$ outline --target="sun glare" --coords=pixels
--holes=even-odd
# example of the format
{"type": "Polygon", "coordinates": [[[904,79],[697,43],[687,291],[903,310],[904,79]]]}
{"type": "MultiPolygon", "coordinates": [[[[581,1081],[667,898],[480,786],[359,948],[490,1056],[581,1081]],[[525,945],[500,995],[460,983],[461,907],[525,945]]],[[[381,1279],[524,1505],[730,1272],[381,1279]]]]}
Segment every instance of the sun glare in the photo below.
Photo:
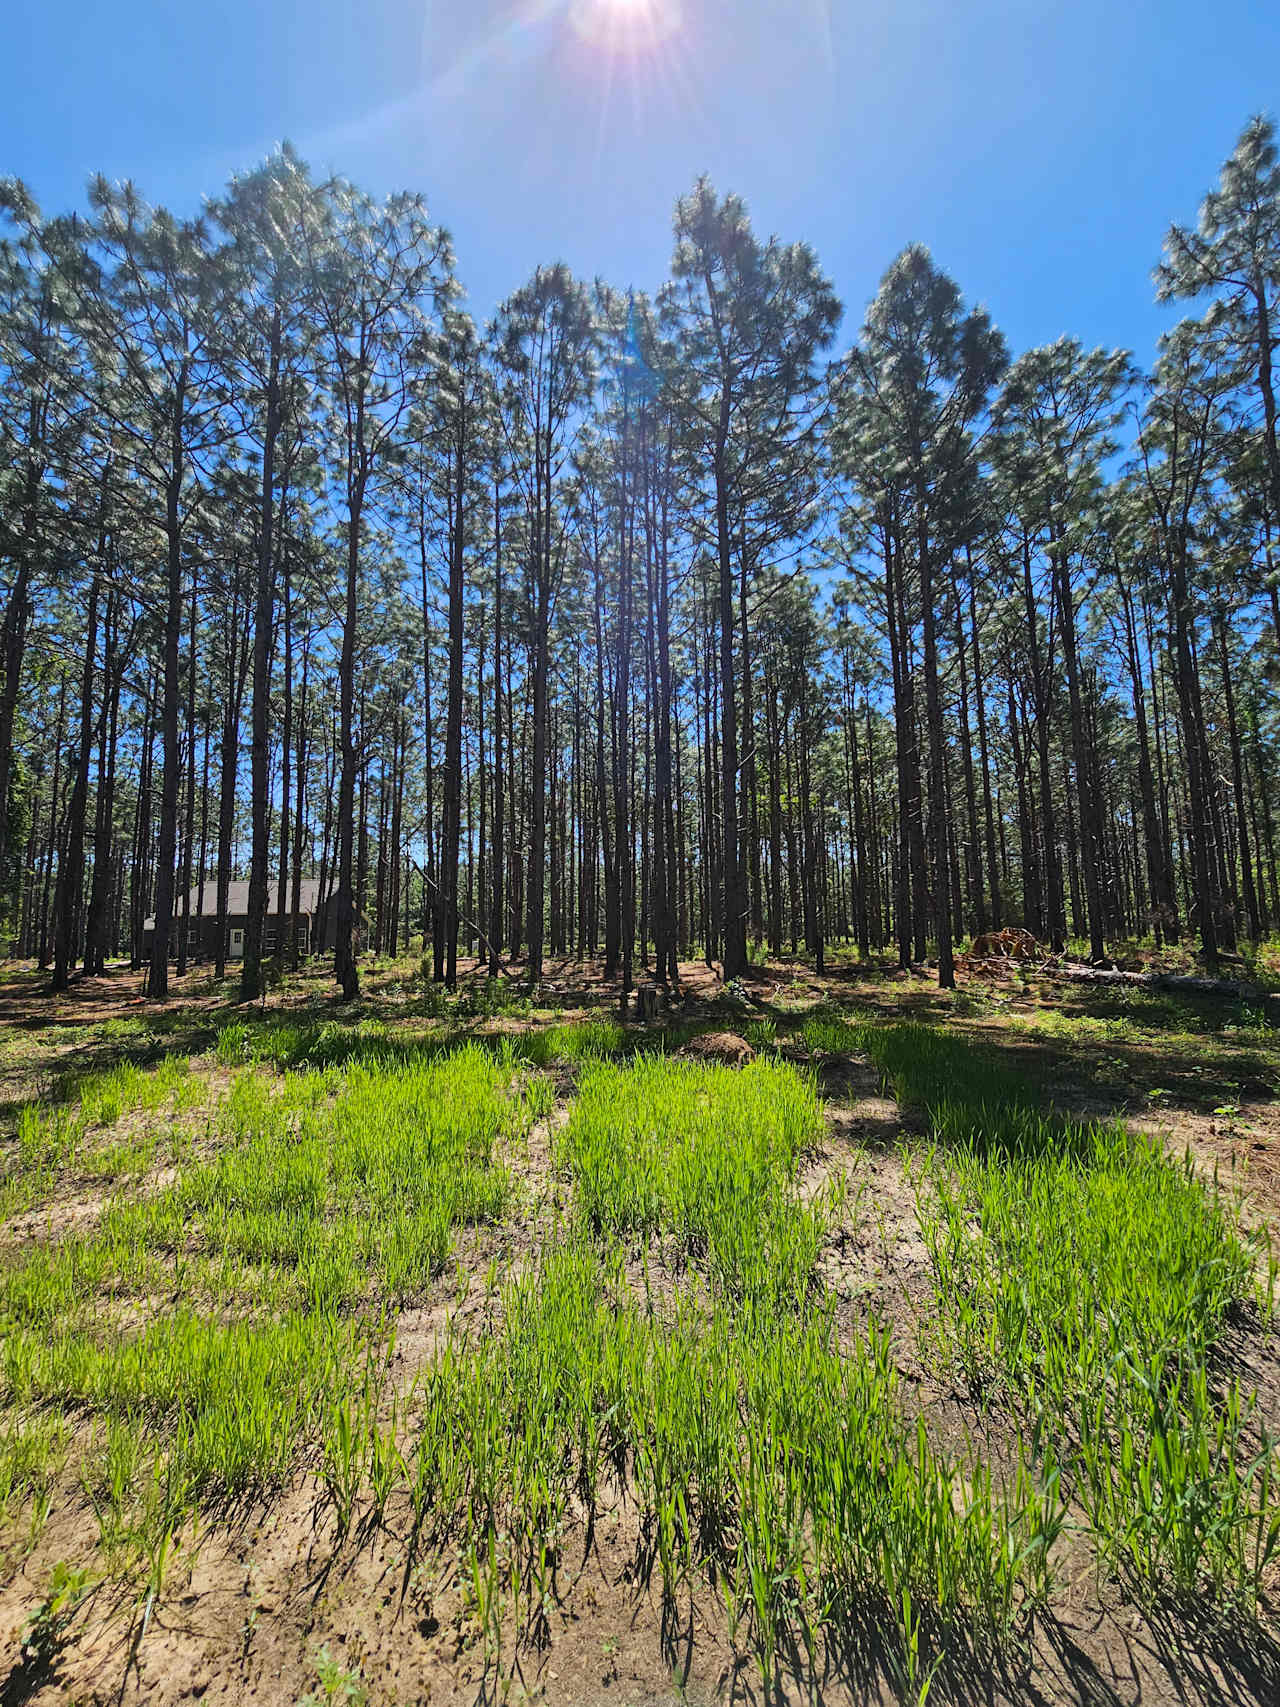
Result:
{"type": "Polygon", "coordinates": [[[585,39],[602,47],[614,50],[651,48],[668,39],[678,28],[681,22],[680,0],[571,0],[570,15],[574,28],[585,39]]]}

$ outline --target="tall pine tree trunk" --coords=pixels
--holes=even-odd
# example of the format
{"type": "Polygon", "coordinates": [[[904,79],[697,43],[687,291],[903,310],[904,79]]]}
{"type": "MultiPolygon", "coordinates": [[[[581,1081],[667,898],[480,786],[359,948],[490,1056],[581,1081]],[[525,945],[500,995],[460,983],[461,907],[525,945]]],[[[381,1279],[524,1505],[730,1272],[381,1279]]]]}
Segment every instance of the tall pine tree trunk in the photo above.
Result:
{"type": "MultiPolygon", "coordinates": [[[[63,858],[60,863],[54,901],[55,937],[52,988],[56,991],[66,991],[75,958],[75,926],[80,913],[84,865],[84,831],[93,730],[93,695],[100,579],[96,566],[91,579],[80,697],[78,735],[74,777],[68,806],[63,858]]],[[[105,554],[105,514],[100,519],[98,562],[105,554]]]]}
{"type": "Polygon", "coordinates": [[[185,368],[180,375],[171,421],[170,472],[166,485],[166,592],[161,703],[162,756],[161,805],[159,825],[154,910],[155,922],[148,978],[148,993],[153,999],[167,1000],[170,944],[173,910],[179,793],[181,780],[180,720],[180,644],[182,620],[182,557],[183,545],[180,503],[184,476],[183,415],[185,396],[185,368]]]}
{"type": "Polygon", "coordinates": [[[251,849],[248,906],[239,994],[244,1001],[256,1000],[262,992],[262,961],[266,912],[268,904],[269,704],[275,593],[275,453],[280,424],[279,376],[281,347],[281,315],[277,303],[272,318],[259,502],[257,572],[253,635],[253,673],[251,710],[251,849]]]}
{"type": "Polygon", "coordinates": [[[722,396],[718,431],[713,462],[717,540],[721,726],[721,804],[723,892],[723,949],[722,966],[724,981],[743,976],[748,970],[746,936],[748,907],[742,877],[739,834],[738,787],[739,754],[734,651],[735,634],[734,579],[731,558],[727,453],[730,413],[728,390],[722,396]]]}

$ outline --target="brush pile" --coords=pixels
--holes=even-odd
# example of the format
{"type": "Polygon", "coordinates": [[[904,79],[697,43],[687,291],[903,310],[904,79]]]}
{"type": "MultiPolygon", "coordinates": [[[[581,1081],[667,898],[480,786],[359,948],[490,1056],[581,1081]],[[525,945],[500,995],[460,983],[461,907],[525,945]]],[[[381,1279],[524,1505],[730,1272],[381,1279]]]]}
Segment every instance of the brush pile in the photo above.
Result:
{"type": "Polygon", "coordinates": [[[1011,963],[1039,963],[1047,959],[1046,954],[1032,933],[1018,926],[978,935],[967,953],[956,957],[956,967],[972,972],[982,973],[997,973],[1007,970],[1011,963]]]}

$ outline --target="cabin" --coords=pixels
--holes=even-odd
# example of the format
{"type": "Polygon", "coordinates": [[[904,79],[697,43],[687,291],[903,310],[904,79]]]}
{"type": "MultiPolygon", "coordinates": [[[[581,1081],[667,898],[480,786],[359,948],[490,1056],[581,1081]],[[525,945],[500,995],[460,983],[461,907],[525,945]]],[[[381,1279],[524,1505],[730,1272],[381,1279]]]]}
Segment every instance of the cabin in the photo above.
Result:
{"type": "MultiPolygon", "coordinates": [[[[302,878],[300,885],[298,928],[298,950],[302,957],[334,943],[336,924],[336,893],[330,893],[320,914],[320,884],[317,878],[302,878]]],[[[190,892],[188,958],[194,961],[213,960],[217,954],[217,880],[210,880],[190,892]]],[[[249,881],[237,879],[228,885],[225,957],[228,961],[242,960],[248,921],[249,881]]],[[[277,953],[279,885],[269,882],[263,953],[268,956],[277,953]]],[[[184,910],[179,896],[170,933],[170,957],[177,957],[184,910]]],[[[149,958],[155,929],[155,917],[143,920],[142,958],[149,958]]],[[[291,881],[285,885],[285,923],[286,949],[291,918],[293,885],[291,881]]],[[[357,914],[356,929],[359,937],[361,921],[357,914]]]]}

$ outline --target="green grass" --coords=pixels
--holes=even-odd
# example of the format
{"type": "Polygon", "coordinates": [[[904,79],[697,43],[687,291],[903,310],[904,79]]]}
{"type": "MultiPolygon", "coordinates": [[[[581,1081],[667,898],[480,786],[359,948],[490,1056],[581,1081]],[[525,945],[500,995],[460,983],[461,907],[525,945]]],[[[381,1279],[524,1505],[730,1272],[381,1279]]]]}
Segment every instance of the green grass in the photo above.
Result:
{"type": "Polygon", "coordinates": [[[805,1204],[795,1182],[798,1157],[822,1134],[821,1110],[813,1083],[786,1064],[759,1061],[741,1070],[683,1062],[657,1055],[620,1066],[600,1065],[584,1074],[569,1119],[559,1136],[558,1155],[572,1170],[578,1207],[592,1229],[609,1235],[671,1233],[690,1257],[702,1261],[715,1285],[756,1301],[798,1301],[805,1294],[825,1221],[840,1201],[805,1204]]]}
{"type": "Polygon", "coordinates": [[[766,1053],[776,1048],[778,1043],[778,1034],[776,1021],[769,1017],[752,1018],[741,1028],[743,1038],[759,1053],[766,1053]]]}
{"type": "Polygon", "coordinates": [[[91,1125],[114,1125],[125,1113],[154,1111],[166,1106],[178,1113],[199,1105],[204,1099],[205,1087],[202,1081],[191,1073],[189,1060],[173,1055],[152,1068],[126,1062],[76,1081],[75,1088],[84,1118],[91,1125]]]}
{"type": "Polygon", "coordinates": [[[46,1337],[18,1331],[6,1346],[4,1368],[7,1391],[22,1406],[51,1400],[129,1425],[130,1431],[160,1447],[172,1518],[206,1495],[228,1498],[280,1481],[290,1468],[298,1439],[323,1416],[330,1393],[345,1387],[370,1353],[370,1341],[355,1321],[299,1310],[273,1320],[218,1322],[181,1310],[144,1322],[136,1332],[103,1333],[100,1328],[71,1329],[46,1337]]]}
{"type": "Polygon", "coordinates": [[[1210,1379],[1211,1354],[1228,1316],[1257,1293],[1254,1256],[1241,1242],[1226,1204],[1152,1143],[1113,1123],[1064,1130],[1025,1110],[976,1147],[964,1115],[944,1103],[936,1120],[950,1147],[925,1169],[919,1216],[933,1262],[941,1337],[976,1387],[993,1376],[1003,1380],[1046,1451],[1065,1455],[1103,1556],[1146,1598],[1164,1591],[1254,1603],[1280,1536],[1280,1458],[1269,1441],[1258,1442],[1254,1407],[1235,1380],[1210,1379]]]}
{"type": "MultiPolygon", "coordinates": [[[[1121,1123],[1070,1121],[1010,1055],[952,1032],[829,1008],[744,1022],[761,1059],[740,1070],[672,1058],[688,1026],[633,1030],[596,1017],[485,1035],[510,995],[479,984],[466,1000],[410,991],[400,1020],[235,1016],[216,1034],[215,1057],[236,1076],[217,1101],[184,1059],[125,1063],[68,1081],[19,1111],[0,1199],[38,1201],[79,1180],[108,1181],[99,1217],[58,1239],[7,1247],[0,1268],[0,1519],[8,1552],[32,1546],[55,1501],[85,1491],[98,1535],[94,1570],[121,1574],[154,1598],[181,1538],[236,1503],[299,1486],[319,1488],[335,1549],[386,1525],[409,1570],[458,1569],[489,1660],[501,1660],[510,1630],[544,1642],[587,1526],[622,1509],[636,1525],[635,1583],[721,1601],[732,1640],[754,1652],[768,1693],[785,1654],[820,1670],[823,1648],[873,1624],[903,1698],[923,1701],[935,1665],[961,1641],[991,1651],[1051,1597],[1063,1524],[1087,1534],[1100,1566],[1147,1604],[1169,1593],[1251,1616],[1280,1548],[1280,1460],[1229,1360],[1229,1330],[1267,1317],[1275,1273],[1242,1235],[1232,1201],[1121,1123]],[[798,1042],[811,1057],[865,1055],[914,1122],[905,1149],[930,1268],[917,1348],[934,1375],[969,1392],[999,1449],[941,1434],[897,1376],[903,1348],[877,1312],[857,1316],[820,1285],[824,1241],[851,1230],[846,1180],[838,1167],[815,1195],[801,1181],[825,1128],[814,1076],[781,1058],[798,1042]],[[554,1197],[568,1212],[532,1222],[539,1246],[517,1274],[491,1266],[482,1309],[457,1313],[407,1392],[391,1378],[398,1312],[441,1297],[456,1258],[459,1295],[472,1283],[460,1229],[513,1220],[524,1207],[528,1132],[553,1110],[558,1088],[570,1106],[553,1139],[554,1197]],[[165,1144],[176,1168],[166,1183],[138,1184],[165,1144]],[[207,1102],[199,1130],[173,1117],[207,1102]]],[[[1082,1048],[1138,1029],[1173,1036],[1173,1012],[1131,1003],[1059,1027],[1082,1048]]],[[[51,1591],[46,1621],[61,1632],[89,1580],[76,1563],[51,1591]]],[[[317,1666],[330,1694],[353,1675],[317,1666]]],[[[114,1043],[137,1044],[132,1018],[114,1043]]]]}
{"type": "Polygon", "coordinates": [[[514,1186],[498,1150],[517,1145],[546,1103],[515,1067],[474,1046],[433,1061],[386,1066],[359,1060],[346,1068],[269,1077],[251,1069],[242,1073],[216,1119],[225,1145],[212,1159],[184,1166],[176,1183],[147,1197],[111,1199],[92,1232],[16,1254],[0,1271],[0,1372],[9,1433],[0,1439],[0,1506],[31,1496],[73,1417],[90,1428],[79,1462],[98,1514],[101,1544],[115,1558],[134,1562],[165,1546],[198,1507],[278,1485],[298,1467],[305,1448],[321,1452],[336,1410],[354,1395],[376,1389],[398,1302],[420,1293],[447,1262],[456,1226],[501,1216],[514,1186]]]}
{"type": "Polygon", "coordinates": [[[49,1097],[26,1102],[18,1110],[14,1145],[0,1181],[0,1222],[47,1199],[66,1175],[77,1174],[99,1179],[141,1174],[151,1165],[162,1143],[175,1155],[182,1145],[181,1128],[146,1122],[122,1142],[108,1142],[108,1134],[126,1115],[166,1113],[173,1117],[197,1107],[205,1100],[206,1086],[184,1057],[171,1057],[152,1067],[125,1062],[101,1071],[63,1076],[49,1097]]]}
{"type": "Polygon", "coordinates": [[[432,960],[428,957],[421,960],[416,972],[417,998],[413,1005],[414,1012],[427,1017],[463,1019],[528,1016],[534,1006],[529,992],[505,979],[472,978],[458,990],[451,992],[445,986],[434,981],[432,960]]]}
{"type": "MultiPolygon", "coordinates": [[[[269,1064],[281,1071],[304,1069],[321,1070],[355,1061],[385,1065],[432,1060],[468,1044],[488,1049],[502,1060],[517,1059],[535,1067],[622,1055],[630,1043],[621,1026],[609,1020],[586,1020],[488,1036],[455,1028],[415,1034],[394,1031],[383,1021],[367,1018],[354,1025],[326,1022],[233,1021],[219,1030],[215,1048],[222,1065],[269,1064]]],[[[458,1018],[460,1010],[456,999],[441,1004],[438,1017],[458,1018]]],[[[492,1015],[501,1015],[505,1010],[496,1005],[492,1015]]]]}
{"type": "Polygon", "coordinates": [[[669,1595],[698,1576],[718,1579],[732,1627],[746,1630],[767,1679],[787,1639],[812,1644],[871,1602],[891,1624],[905,1604],[997,1637],[1046,1589],[1047,1557],[1060,1521],[1056,1487],[1041,1488],[1023,1469],[1001,1490],[981,1464],[951,1464],[901,1412],[889,1337],[876,1328],[841,1355],[828,1306],[800,1313],[740,1312],[723,1299],[709,1315],[679,1295],[668,1315],[656,1315],[627,1287],[617,1249],[603,1255],[580,1243],[547,1251],[537,1272],[505,1288],[502,1332],[477,1345],[461,1335],[447,1344],[413,1396],[421,1418],[407,1461],[415,1510],[431,1535],[465,1535],[478,1603],[499,1593],[498,1540],[509,1549],[505,1582],[537,1606],[578,1503],[591,1515],[625,1490],[669,1595]]]}
{"type": "Polygon", "coordinates": [[[1189,1156],[1180,1163],[1118,1122],[1081,1123],[1057,1115],[1020,1069],[961,1039],[915,1025],[860,1029],[861,1043],[901,1102],[926,1114],[932,1148],[917,1170],[917,1211],[933,1267],[936,1310],[930,1338],[979,1393],[1001,1383],[1018,1415],[1026,1417],[1046,1468],[1062,1463],[1095,1536],[1100,1556],[1144,1599],[1167,1592],[1253,1606],[1280,1541],[1280,1452],[1259,1428],[1254,1403],[1236,1381],[1211,1378],[1213,1351],[1229,1317],[1248,1306],[1271,1312],[1276,1265],[1269,1261],[1265,1283],[1228,1200],[1195,1177],[1189,1156]]]}
{"type": "Polygon", "coordinates": [[[545,1104],[524,1091],[515,1069],[473,1044],[437,1058],[384,1065],[375,1058],[354,1061],[345,1072],[291,1073],[274,1083],[250,1071],[240,1076],[222,1115],[232,1144],[209,1162],[186,1172],[176,1187],[145,1205],[116,1211],[103,1230],[125,1238],[135,1231],[147,1245],[181,1251],[195,1235],[205,1254],[267,1264],[294,1277],[297,1291],[318,1306],[358,1299],[373,1286],[391,1301],[419,1292],[446,1263],[456,1225],[497,1220],[510,1203],[514,1179],[497,1154],[500,1139],[521,1137],[545,1104]]]}
{"type": "Polygon", "coordinates": [[[67,1456],[69,1428],[60,1413],[37,1410],[24,1410],[14,1407],[0,1427],[0,1526],[8,1523],[20,1508],[30,1505],[29,1534],[35,1539],[49,1513],[54,1486],[67,1456]]]}
{"type": "Polygon", "coordinates": [[[233,1021],[218,1029],[215,1044],[216,1059],[224,1066],[233,1067],[248,1064],[269,1064],[282,1071],[304,1068],[322,1069],[345,1064],[353,1060],[395,1062],[441,1052],[447,1045],[446,1038],[407,1039],[394,1035],[382,1020],[365,1019],[351,1025],[332,1021],[283,1021],[273,1018],[233,1021]]]}
{"type": "Polygon", "coordinates": [[[622,1054],[626,1046],[626,1035],[621,1025],[610,1020],[590,1020],[567,1024],[556,1025],[544,1034],[547,1039],[549,1059],[559,1061],[603,1060],[622,1054]]]}

